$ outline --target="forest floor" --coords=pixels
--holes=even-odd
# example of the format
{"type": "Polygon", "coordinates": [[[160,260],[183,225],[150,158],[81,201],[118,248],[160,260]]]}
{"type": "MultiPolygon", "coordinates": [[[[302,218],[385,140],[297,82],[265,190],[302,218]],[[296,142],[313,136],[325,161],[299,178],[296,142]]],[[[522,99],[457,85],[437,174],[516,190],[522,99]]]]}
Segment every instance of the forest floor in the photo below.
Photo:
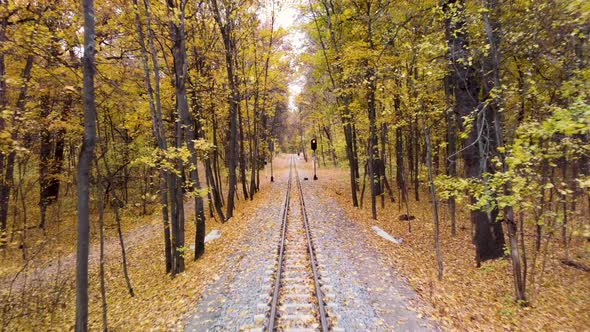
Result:
{"type": "MultiPolygon", "coordinates": [[[[381,198],[378,198],[378,220],[373,220],[371,214],[370,191],[365,192],[364,208],[352,208],[348,170],[322,167],[318,171],[318,183],[322,188],[322,200],[336,201],[344,209],[349,220],[353,220],[365,232],[370,232],[370,226],[378,226],[397,238],[403,238],[403,244],[397,245],[375,236],[369,238],[377,252],[387,259],[385,265],[393,267],[406,278],[422,299],[434,308],[434,317],[449,330],[466,331],[589,331],[590,325],[590,273],[564,265],[559,261],[563,256],[563,247],[556,235],[547,242],[544,238],[542,251],[546,252],[544,271],[540,277],[543,257],[537,257],[536,281],[531,280],[532,243],[527,242],[529,265],[527,296],[531,302],[526,307],[515,304],[511,262],[507,258],[483,263],[478,269],[475,263],[475,249],[471,241],[471,227],[467,209],[459,204],[457,208],[457,236],[451,237],[447,207],[441,202],[439,212],[441,219],[441,242],[444,270],[443,281],[437,281],[437,268],[434,251],[434,233],[432,205],[427,191],[421,192],[420,202],[415,200],[411,192],[409,206],[410,214],[416,217],[408,226],[408,221],[399,221],[399,216],[407,213],[404,205],[400,207],[399,196],[393,204],[386,196],[385,209],[381,208],[381,198]]],[[[587,265],[590,257],[590,242],[573,237],[570,246],[570,256],[587,265]]],[[[583,212],[576,216],[581,223],[586,221],[583,212]]]]}
{"type": "MultiPolygon", "coordinates": [[[[443,281],[437,281],[433,244],[432,208],[425,192],[420,203],[410,199],[410,213],[416,216],[409,233],[408,222],[398,221],[398,215],[406,213],[400,206],[387,200],[385,209],[378,208],[378,221],[371,220],[369,200],[366,193],[364,208],[352,208],[347,170],[321,167],[318,171],[319,181],[304,181],[303,185],[310,221],[321,241],[320,252],[335,254],[323,263],[335,271],[337,262],[342,262],[342,275],[335,278],[336,297],[340,299],[341,317],[355,331],[373,326],[375,331],[412,330],[439,326],[442,330],[463,331],[585,331],[590,327],[590,278],[588,273],[561,264],[562,251],[558,244],[549,240],[544,274],[528,287],[532,304],[522,308],[513,301],[512,271],[509,260],[501,259],[475,267],[469,220],[465,209],[458,209],[458,234],[451,238],[444,206],[441,212],[441,235],[444,270],[443,281]],[[375,224],[397,238],[403,238],[403,244],[395,244],[378,237],[371,229],[375,224]],[[352,316],[353,308],[366,311],[365,319],[352,316]],[[365,306],[371,296],[380,300],[365,306]]],[[[221,231],[222,237],[207,243],[205,255],[197,261],[192,260],[193,250],[188,251],[185,272],[173,278],[164,273],[163,237],[161,218],[157,210],[151,215],[139,216],[131,210],[124,211],[123,226],[126,242],[130,277],[136,296],[130,298],[122,272],[119,244],[109,216],[105,253],[105,272],[109,329],[115,331],[191,329],[199,313],[208,312],[210,316],[202,324],[219,321],[220,317],[252,317],[228,304],[239,301],[251,310],[247,297],[233,298],[235,292],[250,273],[257,274],[257,266],[248,263],[254,252],[271,252],[280,209],[284,191],[280,184],[288,166],[284,157],[275,162],[276,183],[271,185],[269,170],[261,172],[261,189],[253,201],[237,200],[236,216],[224,224],[207,218],[207,232],[216,229],[221,231]],[[218,292],[227,298],[221,314],[212,294],[218,292]]],[[[75,289],[74,277],[75,257],[75,215],[71,214],[55,229],[48,229],[48,237],[60,236],[59,240],[32,247],[29,256],[36,256],[24,268],[17,249],[0,254],[0,330],[25,330],[60,331],[73,329],[75,289]]],[[[102,328],[96,219],[93,220],[90,272],[90,330],[102,328]]],[[[588,242],[572,242],[571,257],[587,257],[590,247],[588,242]]],[[[311,163],[299,162],[300,173],[311,178],[311,163]]],[[[193,243],[194,225],[187,221],[187,245],[193,243]]],[[[193,206],[186,203],[186,216],[192,216],[193,206]]],[[[252,291],[259,291],[258,286],[250,286],[252,291]]],[[[245,318],[239,324],[248,325],[245,318]]]]}
{"type": "MultiPolygon", "coordinates": [[[[333,325],[348,331],[438,331],[437,324],[426,317],[432,311],[397,273],[396,268],[387,264],[381,254],[375,251],[368,238],[376,234],[364,231],[361,226],[346,217],[345,212],[334,199],[324,197],[323,188],[315,181],[302,181],[306,177],[311,180],[312,174],[305,168],[299,171],[316,252],[322,280],[330,280],[321,287],[330,289],[328,315],[333,325]]],[[[250,217],[250,228],[242,234],[241,245],[237,246],[229,259],[233,261],[238,257],[237,262],[216,282],[207,288],[203,298],[197,303],[195,312],[184,331],[240,331],[260,327],[263,323],[261,319],[268,310],[267,300],[272,284],[266,272],[275,265],[281,224],[280,214],[287,186],[288,172],[284,170],[278,174],[271,190],[273,194],[267,202],[259,206],[250,217]]],[[[298,206],[297,202],[292,193],[291,206],[298,206]]],[[[283,156],[276,163],[286,164],[283,156]]],[[[303,164],[302,158],[297,164],[303,164]]]]}
{"type": "MultiPolygon", "coordinates": [[[[222,224],[212,218],[208,218],[206,223],[207,233],[215,229],[221,231],[222,237],[207,243],[205,256],[193,262],[193,250],[187,250],[185,272],[173,278],[165,273],[162,222],[158,209],[151,209],[152,215],[139,216],[135,208],[123,211],[122,222],[127,254],[128,269],[135,296],[131,298],[122,272],[120,245],[109,214],[105,216],[107,226],[105,242],[105,273],[108,321],[109,329],[114,331],[181,330],[185,323],[187,314],[199,300],[205,287],[219,279],[221,271],[229,270],[235,262],[232,253],[242,240],[242,235],[249,226],[250,217],[260,204],[264,204],[275,194],[270,185],[270,172],[265,170],[261,172],[261,189],[253,201],[244,200],[240,192],[233,218],[222,224]]],[[[0,254],[0,330],[15,331],[65,331],[73,329],[75,306],[75,214],[61,214],[59,223],[49,224],[45,237],[32,229],[28,237],[31,249],[27,260],[22,260],[19,248],[11,248],[0,254]]],[[[89,330],[98,330],[102,328],[98,243],[98,225],[95,215],[92,219],[89,277],[89,330]]],[[[185,203],[186,229],[186,247],[194,243],[194,224],[190,222],[195,211],[191,199],[185,203]]],[[[275,172],[281,172],[285,165],[275,165],[275,172]]]]}

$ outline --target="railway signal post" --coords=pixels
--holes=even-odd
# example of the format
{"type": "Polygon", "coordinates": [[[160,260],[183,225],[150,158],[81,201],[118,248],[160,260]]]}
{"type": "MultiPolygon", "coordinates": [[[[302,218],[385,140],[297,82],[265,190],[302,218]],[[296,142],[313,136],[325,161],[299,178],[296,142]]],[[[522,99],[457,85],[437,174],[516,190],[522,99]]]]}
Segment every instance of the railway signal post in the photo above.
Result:
{"type": "Polygon", "coordinates": [[[270,160],[271,178],[271,182],[274,182],[273,169],[273,164],[272,162],[274,154],[274,143],[271,139],[269,142],[270,160]]]}
{"type": "Polygon", "coordinates": [[[313,151],[313,161],[314,175],[313,180],[317,180],[318,179],[316,173],[316,152],[315,154],[317,147],[317,141],[314,137],[311,141],[311,148],[313,151]]]}

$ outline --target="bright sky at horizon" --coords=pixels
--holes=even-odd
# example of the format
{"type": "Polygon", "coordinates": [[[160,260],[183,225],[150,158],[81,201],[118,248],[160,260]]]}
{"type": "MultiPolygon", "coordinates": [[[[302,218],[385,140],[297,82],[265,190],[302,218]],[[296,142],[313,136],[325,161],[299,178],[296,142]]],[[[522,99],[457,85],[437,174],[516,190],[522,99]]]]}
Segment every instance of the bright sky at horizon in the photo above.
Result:
{"type": "Polygon", "coordinates": [[[298,7],[300,4],[300,0],[288,0],[280,3],[276,16],[277,26],[289,30],[289,33],[286,37],[287,42],[291,45],[293,52],[290,56],[290,65],[293,69],[294,73],[288,85],[289,92],[288,103],[288,110],[292,112],[297,109],[295,102],[297,96],[302,92],[305,81],[305,77],[301,74],[295,58],[305,50],[305,34],[296,28],[300,19],[300,11],[298,7]]]}

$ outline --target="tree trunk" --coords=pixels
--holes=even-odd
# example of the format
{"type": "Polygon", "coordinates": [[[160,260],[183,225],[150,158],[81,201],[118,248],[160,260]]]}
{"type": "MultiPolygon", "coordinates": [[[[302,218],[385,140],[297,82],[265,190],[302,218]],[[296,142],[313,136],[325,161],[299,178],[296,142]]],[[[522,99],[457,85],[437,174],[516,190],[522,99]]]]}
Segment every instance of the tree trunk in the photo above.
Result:
{"type": "MultiPolygon", "coordinates": [[[[402,198],[400,202],[403,202],[407,208],[408,200],[407,193],[407,189],[405,181],[404,169],[403,150],[403,128],[398,124],[396,128],[396,181],[402,198]]],[[[394,107],[398,123],[401,122],[402,117],[401,110],[401,101],[399,95],[394,95],[394,107]]]]}
{"type": "Polygon", "coordinates": [[[426,161],[427,165],[431,196],[433,211],[434,233],[434,245],[437,264],[437,277],[440,282],[443,277],[443,265],[440,242],[439,233],[438,201],[436,197],[436,192],[433,177],[431,157],[431,145],[430,141],[429,128],[424,127],[426,150],[426,161]]]}
{"type": "MultiPolygon", "coordinates": [[[[0,187],[0,227],[6,229],[8,214],[10,195],[13,186],[14,168],[16,157],[16,150],[12,146],[6,160],[5,164],[0,164],[0,170],[5,172],[0,174],[1,178],[3,175],[2,183],[0,187]]],[[[12,113],[11,141],[15,142],[17,141],[23,114],[25,113],[25,100],[27,95],[28,85],[30,78],[34,59],[33,55],[28,55],[26,59],[25,65],[21,75],[23,82],[20,89],[16,105],[12,113]]]]}
{"type": "MultiPolygon", "coordinates": [[[[322,133],[320,128],[320,124],[318,122],[315,127],[317,127],[317,135],[319,138],[320,150],[322,162],[324,166],[325,168],[326,166],[324,150],[324,142],[322,133]]],[[[319,166],[319,163],[318,164],[319,166]]]]}
{"type": "MultiPolygon", "coordinates": [[[[205,172],[206,179],[209,186],[209,197],[212,198],[214,207],[219,219],[221,223],[225,223],[225,217],[223,213],[222,206],[222,202],[221,195],[217,186],[211,164],[210,154],[207,154],[206,158],[203,161],[205,172]]],[[[192,92],[196,117],[194,123],[196,133],[199,138],[205,139],[205,133],[201,125],[201,106],[197,102],[195,88],[192,92]]],[[[208,202],[211,203],[211,198],[208,202]]]]}
{"type": "MultiPolygon", "coordinates": [[[[103,192],[107,196],[112,193],[113,201],[112,206],[114,210],[117,227],[117,231],[121,252],[122,268],[127,287],[131,297],[134,297],[134,291],[130,279],[127,266],[127,258],[123,235],[122,233],[120,212],[119,211],[121,199],[118,196],[115,189],[115,182],[111,179],[115,178],[116,174],[112,172],[107,159],[107,152],[105,146],[107,146],[107,139],[103,139],[107,135],[101,135],[99,127],[97,133],[97,140],[100,142],[105,142],[99,154],[103,162],[106,171],[107,189],[100,189],[104,186],[101,182],[99,185],[99,192],[103,192]]],[[[100,171],[98,160],[99,159],[95,158],[96,171],[98,180],[102,181],[104,178],[100,171]]],[[[104,206],[104,202],[100,202],[103,206],[104,206]]]]}
{"type": "Polygon", "coordinates": [[[258,118],[258,113],[256,104],[257,102],[255,97],[255,104],[253,112],[253,136],[254,144],[252,153],[250,181],[250,198],[252,201],[257,188],[256,183],[256,175],[258,172],[259,148],[258,125],[259,127],[257,116],[258,118]]]}
{"type": "MultiPolygon", "coordinates": [[[[100,287],[102,310],[102,315],[103,331],[108,332],[107,308],[106,291],[105,282],[104,259],[104,202],[105,192],[103,188],[102,178],[100,174],[97,174],[97,205],[99,217],[99,241],[100,245],[99,250],[99,271],[100,287]]],[[[95,165],[98,171],[98,161],[95,157],[95,165]]]]}
{"type": "Polygon", "coordinates": [[[337,168],[338,164],[335,147],[334,148],[333,142],[330,126],[324,126],[323,129],[325,133],[328,140],[329,148],[331,155],[332,161],[335,168],[336,166],[337,168]]]}
{"type": "Polygon", "coordinates": [[[360,207],[362,210],[363,206],[364,198],[366,179],[367,175],[368,164],[366,162],[365,165],[363,175],[362,183],[360,193],[360,207]]]}
{"type": "Polygon", "coordinates": [[[367,73],[367,79],[369,82],[367,99],[368,105],[368,115],[370,127],[369,141],[368,152],[369,158],[368,162],[369,180],[371,192],[371,204],[372,218],[376,220],[377,218],[376,197],[378,193],[378,173],[375,168],[376,160],[378,160],[376,126],[375,92],[376,86],[376,79],[374,70],[371,67],[367,73]]]}
{"type": "Polygon", "coordinates": [[[381,126],[380,139],[381,149],[380,162],[381,160],[379,171],[379,175],[381,186],[379,189],[381,194],[381,204],[382,208],[385,208],[385,189],[386,185],[385,184],[387,181],[385,164],[387,159],[386,160],[387,130],[387,124],[383,122],[381,126]]]}
{"type": "Polygon", "coordinates": [[[251,163],[250,184],[249,189],[250,199],[253,200],[257,188],[256,185],[256,175],[258,171],[259,149],[259,141],[258,128],[259,126],[258,103],[260,88],[259,90],[258,69],[258,60],[256,48],[254,48],[254,70],[256,78],[254,96],[252,118],[252,140],[251,163]]]}
{"type": "MultiPolygon", "coordinates": [[[[269,63],[273,45],[274,43],[275,10],[275,2],[272,1],[271,19],[269,43],[264,66],[264,76],[262,92],[262,104],[259,110],[257,106],[257,101],[259,97],[259,91],[256,92],[255,107],[256,113],[261,113],[264,117],[266,114],[267,88],[269,63]]],[[[258,137],[258,118],[254,114],[255,130],[254,134],[255,136],[255,158],[253,161],[252,169],[253,171],[251,179],[251,193],[254,186],[254,174],[256,174],[256,192],[259,188],[260,178],[260,173],[258,168],[259,154],[259,143],[261,139],[264,143],[266,141],[265,126],[262,126],[263,132],[263,138],[258,137]]],[[[271,154],[275,151],[272,151],[270,156],[271,160],[271,169],[272,167],[272,158],[275,157],[271,154]]],[[[270,180],[274,180],[272,176],[270,180]]]]}
{"type": "Polygon", "coordinates": [[[407,189],[408,193],[411,187],[414,176],[414,146],[413,142],[414,136],[413,132],[414,130],[413,125],[413,121],[409,119],[407,128],[406,141],[405,139],[407,153],[408,165],[408,176],[406,184],[407,189]]]}
{"type": "Polygon", "coordinates": [[[358,149],[358,144],[356,130],[356,126],[354,125],[354,121],[351,121],[352,125],[352,130],[353,148],[352,152],[353,156],[354,164],[355,171],[354,171],[356,178],[357,182],[360,178],[359,166],[358,149]]]}
{"type": "Polygon", "coordinates": [[[84,115],[84,137],[82,147],[80,152],[77,173],[77,247],[76,280],[76,311],[75,330],[79,332],[88,330],[88,266],[89,244],[89,205],[90,173],[94,152],[96,133],[96,113],[94,88],[95,52],[95,41],[94,4],[93,0],[83,0],[84,26],[84,55],[82,59],[83,75],[83,88],[82,95],[84,115]]]}
{"type": "Polygon", "coordinates": [[[248,192],[246,184],[246,167],[247,167],[246,163],[244,143],[244,131],[242,117],[241,112],[242,111],[238,110],[239,135],[239,154],[240,176],[240,180],[245,201],[249,198],[248,196],[248,192]]]}
{"type": "MultiPolygon", "coordinates": [[[[196,138],[194,126],[190,118],[186,90],[186,83],[188,72],[186,50],[185,21],[185,9],[186,1],[182,0],[179,4],[178,11],[178,20],[170,22],[170,36],[173,42],[173,55],[175,75],[174,80],[174,86],[176,93],[176,108],[181,124],[177,129],[177,148],[181,148],[183,143],[186,145],[190,153],[190,164],[189,175],[191,180],[195,204],[195,224],[196,228],[195,239],[195,259],[199,258],[204,252],[205,224],[205,217],[201,186],[198,171],[198,164],[194,142],[196,138]]],[[[184,259],[182,251],[184,248],[184,218],[178,219],[178,243],[176,243],[175,253],[179,262],[177,264],[178,270],[175,272],[182,272],[184,269],[184,259]]],[[[184,216],[182,193],[180,189],[181,193],[177,200],[179,216],[184,216]]],[[[175,8],[174,0],[168,0],[168,4],[169,8],[175,8]]],[[[182,163],[179,159],[178,166],[179,171],[183,169],[182,163]]],[[[179,183],[180,188],[183,183],[179,183]]]]}
{"type": "MultiPolygon", "coordinates": [[[[444,2],[446,37],[449,47],[449,55],[451,62],[450,75],[452,82],[455,100],[454,109],[458,121],[464,129],[467,125],[466,120],[470,116],[473,122],[467,136],[462,153],[467,177],[480,179],[485,168],[489,161],[481,149],[482,144],[479,132],[483,130],[483,122],[484,114],[478,99],[480,94],[480,83],[475,70],[468,62],[468,41],[465,26],[464,0],[453,0],[444,2]]],[[[504,237],[500,223],[495,222],[498,212],[496,208],[488,213],[481,211],[471,211],[471,217],[475,227],[474,243],[476,247],[476,260],[478,267],[482,261],[503,257],[504,237]]],[[[475,202],[473,196],[470,201],[475,202]]]]}
{"type": "MultiPolygon", "coordinates": [[[[40,198],[39,202],[40,210],[40,219],[39,228],[45,230],[46,209],[52,199],[47,193],[47,189],[50,175],[51,151],[51,133],[47,125],[42,128],[40,135],[39,160],[39,178],[40,198]]],[[[49,96],[42,96],[42,102],[44,105],[41,110],[41,118],[46,119],[49,115],[50,111],[49,106],[49,96]]]]}
{"type": "MultiPolygon", "coordinates": [[[[54,132],[44,128],[41,134],[39,175],[40,193],[41,221],[39,227],[44,229],[45,221],[45,211],[47,207],[57,201],[59,195],[60,181],[60,177],[63,167],[65,140],[65,129],[61,128],[54,132]]],[[[61,115],[62,121],[65,121],[70,110],[73,100],[72,96],[68,94],[65,99],[61,115]]],[[[49,110],[45,108],[42,112],[46,118],[49,114],[49,110]]]]}
{"type": "MultiPolygon", "coordinates": [[[[5,193],[4,190],[5,185],[2,176],[5,168],[4,167],[5,160],[3,152],[0,155],[0,248],[3,248],[6,242],[7,218],[3,217],[5,213],[4,211],[8,206],[8,198],[5,193]]],[[[5,110],[7,105],[7,100],[6,91],[7,87],[6,80],[5,52],[1,51],[0,54],[0,110],[5,110]]],[[[0,44],[4,44],[6,40],[6,32],[8,21],[7,15],[3,15],[0,19],[0,44]]],[[[0,132],[4,132],[6,126],[4,117],[0,116],[0,132]]],[[[7,7],[7,0],[0,0],[1,7],[7,7]]]]}
{"type": "Polygon", "coordinates": [[[415,156],[414,161],[414,185],[415,201],[419,201],[419,169],[420,155],[419,134],[417,114],[414,125],[414,130],[411,134],[416,137],[413,139],[415,156]]]}
{"type": "Polygon", "coordinates": [[[225,204],[224,200],[223,189],[223,185],[220,172],[219,159],[219,148],[217,134],[217,122],[216,117],[214,112],[212,112],[212,124],[213,130],[212,134],[213,138],[213,144],[215,148],[213,152],[213,168],[215,175],[215,183],[217,184],[218,188],[219,195],[221,199],[221,205],[225,204]]]}
{"type": "Polygon", "coordinates": [[[349,162],[351,191],[352,201],[354,208],[359,206],[357,195],[358,188],[357,187],[357,180],[358,176],[357,167],[357,162],[355,158],[354,149],[354,137],[352,129],[352,119],[350,119],[350,111],[348,108],[348,97],[346,97],[344,102],[345,108],[344,114],[342,117],[345,137],[346,145],[346,152],[347,158],[349,162]]]}
{"type": "MultiPolygon", "coordinates": [[[[148,51],[145,44],[141,21],[138,10],[138,5],[137,0],[134,0],[136,29],[137,29],[142,56],[142,61],[144,72],[144,80],[146,87],[152,120],[152,130],[161,154],[160,158],[166,158],[167,144],[165,130],[163,123],[161,108],[160,89],[160,77],[158,59],[153,39],[153,32],[151,28],[151,17],[149,4],[149,0],[144,0],[144,6],[145,10],[147,35],[152,62],[155,90],[152,88],[148,60],[148,51]]],[[[171,189],[170,176],[169,171],[162,167],[160,169],[160,198],[164,235],[165,263],[166,273],[170,273],[172,269],[173,254],[171,241],[168,202],[169,193],[172,193],[171,189]]]]}
{"type": "MultiPolygon", "coordinates": [[[[457,154],[456,150],[457,134],[457,130],[455,121],[452,115],[452,109],[447,109],[445,113],[447,138],[446,163],[445,162],[447,176],[452,177],[456,177],[457,174],[456,169],[456,162],[457,154]]],[[[455,197],[451,196],[448,200],[448,205],[450,220],[451,232],[451,236],[456,236],[456,212],[455,197]]],[[[445,99],[447,107],[451,106],[450,98],[452,93],[452,89],[449,75],[444,79],[445,85],[445,99]]]]}
{"type": "MultiPolygon", "coordinates": [[[[486,4],[488,11],[482,12],[486,34],[490,48],[490,52],[484,61],[485,71],[487,74],[487,80],[489,83],[483,86],[493,86],[497,94],[501,94],[502,89],[500,79],[500,65],[497,35],[500,31],[500,26],[496,16],[499,9],[496,0],[487,0],[486,4]],[[491,13],[494,17],[490,17],[491,13]]],[[[507,225],[510,248],[510,254],[512,262],[515,293],[515,297],[517,301],[526,301],[525,288],[525,283],[523,277],[519,252],[516,226],[516,222],[512,206],[509,205],[504,208],[504,219],[507,225]]],[[[508,171],[504,150],[504,140],[502,132],[502,120],[500,110],[500,97],[493,97],[490,106],[494,125],[493,129],[495,144],[492,149],[499,151],[502,172],[508,171]],[[495,149],[497,145],[499,148],[495,149]]],[[[503,186],[504,195],[509,196],[511,193],[511,186],[510,182],[506,182],[503,186]]],[[[491,95],[490,88],[485,95],[491,95]]]]}
{"type": "MultiPolygon", "coordinates": [[[[226,68],[229,86],[229,103],[228,154],[226,157],[228,165],[229,181],[228,185],[227,214],[227,219],[233,217],[236,181],[237,135],[238,97],[238,90],[235,80],[233,54],[234,44],[233,25],[230,17],[222,18],[220,9],[216,0],[212,0],[214,18],[220,30],[222,36],[225,52],[225,56],[226,68]]],[[[224,12],[229,16],[229,11],[227,10],[224,12]]]]}
{"type": "Polygon", "coordinates": [[[304,162],[305,160],[306,164],[308,160],[306,150],[306,142],[304,142],[304,138],[303,127],[301,116],[301,110],[299,110],[298,117],[299,117],[299,121],[298,125],[300,140],[300,148],[304,158],[304,162]]]}

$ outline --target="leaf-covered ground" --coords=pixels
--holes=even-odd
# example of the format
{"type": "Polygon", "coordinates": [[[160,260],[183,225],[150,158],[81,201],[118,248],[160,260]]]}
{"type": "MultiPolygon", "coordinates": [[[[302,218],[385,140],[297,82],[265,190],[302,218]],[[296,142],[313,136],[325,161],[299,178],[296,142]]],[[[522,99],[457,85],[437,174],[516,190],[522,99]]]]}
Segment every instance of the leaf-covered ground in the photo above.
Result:
{"type": "MultiPolygon", "coordinates": [[[[523,331],[584,331],[590,326],[590,278],[588,273],[559,263],[562,247],[550,241],[547,262],[538,295],[530,307],[520,307],[513,302],[511,267],[508,260],[497,260],[476,268],[474,262],[474,249],[470,239],[470,227],[466,212],[462,209],[458,219],[458,236],[451,238],[444,208],[441,212],[444,277],[442,282],[437,281],[433,247],[433,232],[430,204],[425,193],[421,202],[410,201],[410,212],[418,218],[412,222],[412,232],[408,233],[408,223],[397,220],[400,213],[398,202],[386,204],[386,210],[379,209],[379,221],[371,220],[367,197],[363,209],[351,208],[347,170],[321,167],[318,171],[319,181],[304,183],[304,189],[328,212],[335,208],[346,213],[342,219],[355,224],[365,241],[364,245],[375,253],[360,255],[350,266],[372,260],[371,256],[378,255],[380,268],[394,268],[396,278],[406,279],[421,297],[416,303],[425,302],[424,306],[409,304],[418,312],[417,317],[433,315],[443,329],[467,331],[483,330],[490,331],[516,330],[523,331]],[[377,225],[404,241],[400,246],[384,240],[372,233],[371,225],[377,225]]],[[[134,216],[131,210],[125,213],[123,223],[128,252],[129,272],[136,296],[132,299],[128,294],[122,273],[119,248],[113,229],[109,229],[106,244],[106,280],[109,328],[114,331],[145,330],[182,330],[195,310],[195,306],[201,302],[205,290],[220,283],[221,279],[238,271],[238,263],[251,245],[247,243],[256,214],[269,202],[280,200],[284,197],[270,186],[268,173],[263,173],[261,190],[254,201],[238,201],[237,215],[224,225],[208,218],[207,230],[220,229],[223,237],[207,244],[204,258],[192,262],[192,250],[187,253],[186,272],[172,279],[164,273],[162,226],[158,213],[142,217],[134,216]]],[[[73,220],[66,218],[59,229],[48,229],[50,236],[61,235],[58,247],[53,241],[33,246],[39,253],[36,261],[19,275],[22,280],[12,290],[10,303],[6,301],[10,282],[22,266],[16,249],[4,253],[0,270],[0,292],[3,310],[0,325],[7,330],[25,330],[60,331],[73,329],[74,305],[74,268],[75,264],[73,220]],[[27,292],[22,292],[22,285],[26,285],[27,292]]],[[[90,272],[90,329],[97,330],[102,328],[97,254],[94,244],[90,272]]],[[[574,241],[571,245],[573,256],[590,252],[589,243],[574,241]]],[[[275,175],[286,171],[287,162],[283,159],[275,164],[275,175]]],[[[194,226],[187,222],[187,245],[194,236],[194,226]]],[[[299,162],[301,172],[310,174],[311,163],[299,162]]],[[[402,318],[397,325],[403,331],[405,322],[402,318]]],[[[192,207],[187,203],[187,216],[192,215],[192,207]]],[[[378,293],[382,287],[374,287],[378,293]]]]}
{"type": "MultiPolygon", "coordinates": [[[[159,214],[134,219],[124,218],[125,234],[130,278],[136,297],[130,298],[124,279],[121,266],[120,249],[114,234],[106,240],[105,267],[109,329],[115,331],[178,330],[184,326],[187,314],[199,301],[205,287],[220,278],[221,272],[231,270],[234,260],[228,258],[241,240],[243,232],[248,226],[249,217],[257,207],[270,199],[273,193],[269,188],[270,173],[264,170],[261,174],[261,189],[253,201],[238,200],[234,217],[223,225],[212,219],[207,219],[207,232],[216,229],[221,230],[222,238],[207,243],[205,255],[197,261],[193,261],[192,250],[187,252],[185,272],[172,279],[164,271],[163,233],[159,214]]],[[[10,307],[1,306],[7,309],[0,324],[8,330],[64,331],[73,329],[75,306],[75,285],[74,278],[75,256],[72,243],[76,238],[68,235],[68,241],[62,240],[66,249],[62,249],[60,268],[54,268],[57,263],[55,252],[44,254],[36,264],[41,271],[34,280],[27,278],[26,285],[27,291],[21,301],[21,287],[14,287],[10,295],[14,302],[10,307]]],[[[94,330],[102,329],[100,288],[98,259],[91,259],[96,256],[97,245],[91,248],[89,329],[94,330]]],[[[7,297],[10,283],[19,269],[16,263],[5,269],[3,260],[0,283],[3,302],[7,297]]],[[[187,220],[187,245],[194,242],[194,225],[187,220]]],[[[185,214],[189,220],[193,210],[192,204],[187,201],[185,214]]],[[[275,170],[280,171],[283,166],[278,165],[275,170]]],[[[55,250],[47,245],[46,250],[55,250]]]]}
{"type": "Polygon", "coordinates": [[[333,294],[329,300],[336,305],[332,311],[333,315],[338,317],[339,324],[347,331],[440,331],[439,324],[433,321],[433,309],[419,297],[394,265],[389,264],[387,255],[375,245],[375,233],[346,212],[346,208],[334,196],[327,193],[323,176],[317,181],[312,181],[313,172],[300,161],[300,175],[311,180],[301,182],[310,223],[314,238],[321,274],[330,278],[331,293],[333,294]]]}
{"type": "MultiPolygon", "coordinates": [[[[348,218],[363,226],[367,232],[372,225],[377,225],[397,238],[404,238],[401,246],[374,236],[370,238],[377,250],[389,258],[388,263],[403,274],[422,298],[433,306],[439,322],[451,330],[472,331],[505,331],[509,330],[526,331],[586,331],[590,326],[590,274],[561,264],[562,248],[556,243],[550,241],[545,272],[537,295],[530,307],[519,307],[513,300],[512,268],[509,260],[501,259],[483,264],[481,268],[475,268],[474,247],[471,243],[469,218],[465,209],[458,208],[458,235],[451,238],[446,208],[441,203],[441,237],[444,266],[444,278],[440,283],[436,277],[436,264],[433,247],[433,235],[432,208],[426,192],[422,193],[420,203],[410,197],[410,213],[417,217],[411,222],[412,232],[408,232],[408,222],[398,220],[398,216],[406,213],[404,208],[399,210],[399,196],[393,204],[387,198],[385,210],[380,208],[380,199],[378,199],[378,221],[372,220],[370,208],[370,193],[365,193],[364,209],[353,208],[351,203],[348,170],[321,167],[318,171],[319,182],[326,196],[335,199],[347,212],[348,218]]],[[[578,241],[571,244],[574,253],[584,255],[590,252],[590,242],[578,241]]]]}
{"type": "MultiPolygon", "coordinates": [[[[347,331],[437,331],[437,324],[430,319],[431,308],[422,301],[395,269],[385,263],[385,256],[377,252],[368,239],[373,235],[349,219],[342,208],[333,198],[324,196],[324,190],[317,182],[303,180],[302,186],[313,239],[328,317],[333,328],[341,328],[347,331]]],[[[280,218],[281,204],[285,194],[287,175],[286,170],[280,174],[273,186],[274,197],[265,206],[252,211],[250,229],[244,231],[242,245],[236,246],[233,255],[239,256],[234,268],[225,271],[219,280],[207,288],[203,299],[196,304],[196,310],[186,326],[184,331],[239,331],[262,327],[268,313],[273,276],[265,272],[273,272],[280,232],[280,218]],[[268,206],[272,207],[275,211],[268,211],[268,206]]],[[[296,233],[287,233],[287,261],[290,245],[306,243],[301,229],[294,225],[302,222],[299,200],[294,171],[292,185],[288,227],[296,233]]],[[[289,288],[290,284],[285,284],[281,294],[309,295],[304,301],[310,304],[314,303],[313,296],[305,290],[289,288]]],[[[309,171],[301,169],[298,177],[312,179],[309,171]]],[[[303,165],[302,158],[296,164],[303,165]]],[[[282,321],[279,314],[278,325],[282,321]]],[[[283,156],[281,163],[287,161],[283,156]]]]}
{"type": "Polygon", "coordinates": [[[190,317],[186,320],[185,331],[222,331],[254,328],[263,322],[256,316],[264,313],[264,308],[259,308],[258,303],[264,304],[264,297],[270,289],[271,283],[269,279],[276,259],[278,235],[280,231],[280,218],[283,208],[285,191],[287,187],[288,171],[283,160],[278,160],[279,167],[275,169],[275,180],[273,184],[266,186],[264,194],[256,198],[259,202],[247,211],[243,218],[248,220],[243,223],[239,233],[223,235],[220,242],[226,245],[232,237],[240,237],[232,241],[231,246],[228,251],[220,253],[219,259],[229,261],[219,271],[220,278],[207,286],[200,299],[192,303],[190,317]]]}

